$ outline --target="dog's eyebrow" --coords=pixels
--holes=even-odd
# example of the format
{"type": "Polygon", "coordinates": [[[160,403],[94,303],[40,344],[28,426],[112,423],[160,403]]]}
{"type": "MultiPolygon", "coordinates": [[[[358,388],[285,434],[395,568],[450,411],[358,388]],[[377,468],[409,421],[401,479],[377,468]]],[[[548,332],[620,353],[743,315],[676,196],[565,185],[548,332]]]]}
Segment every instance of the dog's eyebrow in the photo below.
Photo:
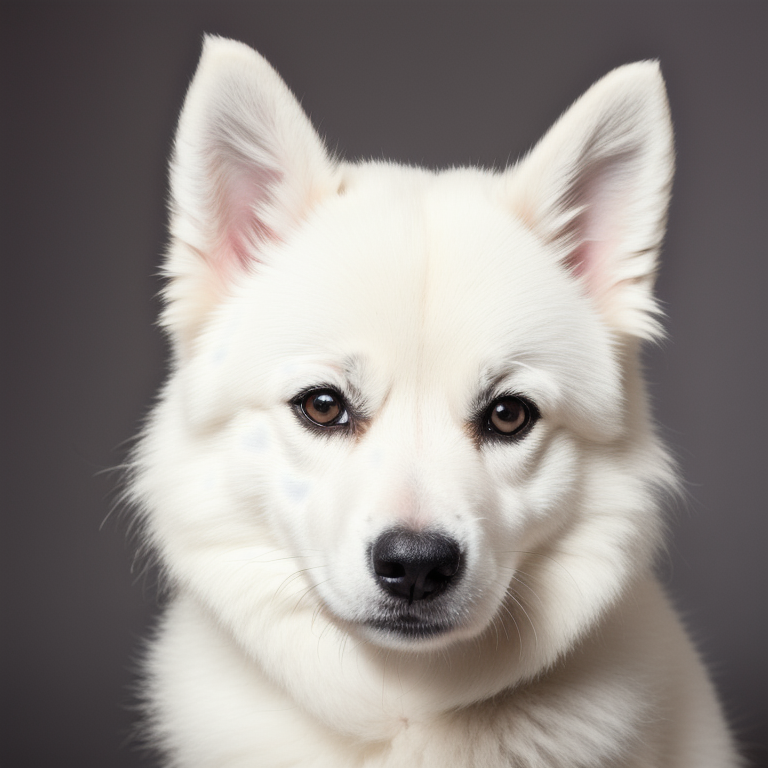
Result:
{"type": "Polygon", "coordinates": [[[523,363],[513,360],[508,360],[496,365],[485,368],[478,378],[478,390],[471,402],[472,411],[479,411],[485,408],[491,400],[503,393],[515,394],[501,384],[513,376],[521,367],[528,367],[523,363]]]}
{"type": "Polygon", "coordinates": [[[364,392],[365,366],[365,359],[359,355],[349,355],[342,361],[341,370],[346,386],[348,395],[354,402],[359,409],[365,410],[367,404],[364,392]]]}
{"type": "Polygon", "coordinates": [[[509,372],[505,371],[501,372],[484,369],[478,378],[478,387],[476,393],[470,402],[470,412],[473,414],[482,410],[486,407],[495,394],[501,381],[502,381],[508,376],[509,372]]]}

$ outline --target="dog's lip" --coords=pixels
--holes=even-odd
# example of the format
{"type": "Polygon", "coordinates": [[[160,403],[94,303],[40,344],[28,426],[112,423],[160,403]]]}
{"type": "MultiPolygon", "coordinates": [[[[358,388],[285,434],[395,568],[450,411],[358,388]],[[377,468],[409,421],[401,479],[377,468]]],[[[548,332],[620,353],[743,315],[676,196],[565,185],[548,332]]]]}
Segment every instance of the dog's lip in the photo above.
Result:
{"type": "Polygon", "coordinates": [[[447,633],[455,627],[447,622],[427,621],[419,617],[406,614],[384,618],[371,619],[365,622],[365,626],[381,631],[411,639],[425,638],[447,633]]]}
{"type": "Polygon", "coordinates": [[[450,633],[462,625],[464,617],[461,610],[451,601],[446,602],[444,594],[437,599],[429,599],[411,603],[400,600],[384,601],[359,622],[365,627],[388,635],[406,640],[424,639],[450,633]]]}

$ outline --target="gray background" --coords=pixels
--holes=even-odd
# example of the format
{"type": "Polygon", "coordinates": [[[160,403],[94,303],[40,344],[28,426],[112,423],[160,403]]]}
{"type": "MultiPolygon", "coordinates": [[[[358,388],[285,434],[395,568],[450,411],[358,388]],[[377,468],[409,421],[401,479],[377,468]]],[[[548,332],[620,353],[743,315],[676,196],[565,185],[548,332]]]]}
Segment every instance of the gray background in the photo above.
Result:
{"type": "Polygon", "coordinates": [[[435,166],[473,162],[500,166],[524,152],[571,101],[607,70],[626,61],[658,56],[667,79],[677,135],[679,168],[659,289],[668,311],[669,340],[646,356],[656,412],[681,464],[688,488],[688,503],[671,512],[673,539],[662,565],[665,578],[713,672],[733,722],[755,765],[766,765],[766,351],[766,181],[768,6],[765,2],[439,2],[33,2],[2,4],[2,276],[5,479],[3,525],[2,765],[11,768],[96,768],[151,765],[150,759],[125,746],[131,728],[133,668],[156,604],[152,580],[133,567],[126,515],[107,515],[118,477],[103,471],[120,463],[163,375],[164,341],[152,323],[158,310],[156,270],[164,244],[165,170],[174,124],[205,30],[244,40],[261,50],[285,77],[330,143],[350,156],[386,157],[435,166]]]}

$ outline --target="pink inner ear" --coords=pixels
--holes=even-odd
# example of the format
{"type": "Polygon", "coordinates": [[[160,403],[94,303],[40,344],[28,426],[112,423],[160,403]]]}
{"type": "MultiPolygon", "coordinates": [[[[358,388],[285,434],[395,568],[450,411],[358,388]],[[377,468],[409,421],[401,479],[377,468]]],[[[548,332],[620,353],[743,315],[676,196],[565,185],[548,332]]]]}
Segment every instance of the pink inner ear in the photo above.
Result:
{"type": "Polygon", "coordinates": [[[221,196],[219,217],[220,225],[221,245],[217,253],[217,261],[226,269],[232,267],[246,269],[254,260],[258,260],[258,250],[261,243],[279,240],[278,235],[264,220],[273,201],[275,188],[283,177],[279,172],[261,167],[250,168],[230,170],[222,180],[223,193],[221,196]]]}
{"type": "Polygon", "coordinates": [[[567,262],[574,272],[581,277],[589,294],[599,301],[604,301],[616,280],[615,269],[621,243],[621,232],[624,212],[623,207],[624,195],[619,183],[621,175],[604,168],[583,183],[579,198],[583,209],[573,222],[573,239],[576,244],[567,258],[567,262]]]}
{"type": "Polygon", "coordinates": [[[611,273],[611,251],[617,247],[616,241],[584,240],[574,248],[569,255],[566,262],[573,272],[581,278],[589,294],[598,300],[604,299],[616,279],[611,273]]]}

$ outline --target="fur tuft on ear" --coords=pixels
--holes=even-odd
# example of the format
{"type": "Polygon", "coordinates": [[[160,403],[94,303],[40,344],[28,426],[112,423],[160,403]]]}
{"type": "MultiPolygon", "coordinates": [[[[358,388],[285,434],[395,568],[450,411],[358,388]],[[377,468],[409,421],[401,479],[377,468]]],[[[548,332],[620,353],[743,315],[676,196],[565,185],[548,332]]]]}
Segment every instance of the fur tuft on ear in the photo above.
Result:
{"type": "Polygon", "coordinates": [[[164,272],[169,279],[163,323],[183,350],[188,347],[205,317],[221,298],[232,279],[265,257],[270,247],[286,238],[294,227],[306,217],[315,203],[338,188],[336,169],[320,139],[292,93],[266,60],[245,44],[208,35],[180,117],[171,166],[171,242],[164,272]]]}
{"type": "Polygon", "coordinates": [[[528,156],[508,175],[509,191],[514,209],[534,231],[561,251],[564,262],[578,275],[607,323],[618,332],[647,339],[659,336],[658,309],[652,292],[658,254],[663,237],[673,172],[672,128],[663,80],[657,62],[640,62],[617,68],[595,84],[561,117],[528,156]]]}

